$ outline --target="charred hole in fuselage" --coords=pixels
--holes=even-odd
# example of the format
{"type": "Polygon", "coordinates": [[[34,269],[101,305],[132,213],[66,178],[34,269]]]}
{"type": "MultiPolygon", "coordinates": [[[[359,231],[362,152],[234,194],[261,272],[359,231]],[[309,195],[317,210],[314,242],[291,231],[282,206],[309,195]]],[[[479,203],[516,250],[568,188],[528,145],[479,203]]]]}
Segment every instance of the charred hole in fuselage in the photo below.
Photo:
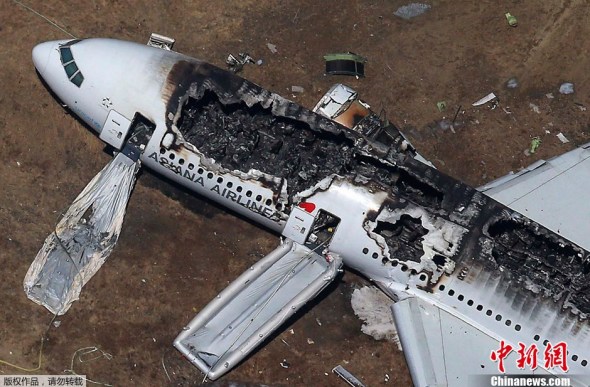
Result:
{"type": "Polygon", "coordinates": [[[271,108],[264,108],[258,104],[248,107],[245,103],[223,104],[214,92],[207,90],[200,99],[189,97],[183,106],[177,126],[185,140],[195,146],[202,153],[228,169],[237,169],[245,172],[254,169],[287,179],[289,193],[293,194],[309,187],[330,174],[343,174],[350,169],[353,151],[353,142],[345,136],[322,131],[311,130],[308,124],[294,119],[273,115],[271,108]]]}
{"type": "MultiPolygon", "coordinates": [[[[579,258],[578,252],[572,245],[555,241],[537,232],[535,232],[527,225],[508,219],[501,219],[490,225],[488,229],[488,234],[495,242],[492,251],[493,256],[503,265],[515,267],[524,264],[533,264],[530,260],[541,262],[546,266],[557,268],[562,268],[578,260],[580,266],[578,271],[582,271],[583,264],[579,258]]],[[[533,265],[537,266],[537,262],[533,265]]]]}
{"type": "Polygon", "coordinates": [[[492,256],[498,264],[508,268],[515,272],[552,291],[553,295],[567,290],[578,293],[580,302],[577,306],[581,310],[586,313],[590,311],[590,294],[586,291],[581,291],[587,287],[587,275],[580,275],[572,276],[572,273],[587,274],[588,268],[588,262],[584,259],[585,255],[569,242],[557,240],[546,235],[542,229],[537,230],[527,224],[511,219],[504,218],[492,222],[487,229],[487,234],[493,241],[492,256]]]}
{"type": "Polygon", "coordinates": [[[390,257],[405,260],[409,260],[419,262],[421,257],[424,253],[422,245],[423,237],[429,232],[421,224],[420,218],[415,218],[407,214],[404,214],[394,223],[378,221],[377,226],[373,231],[384,238],[389,248],[390,257]]]}

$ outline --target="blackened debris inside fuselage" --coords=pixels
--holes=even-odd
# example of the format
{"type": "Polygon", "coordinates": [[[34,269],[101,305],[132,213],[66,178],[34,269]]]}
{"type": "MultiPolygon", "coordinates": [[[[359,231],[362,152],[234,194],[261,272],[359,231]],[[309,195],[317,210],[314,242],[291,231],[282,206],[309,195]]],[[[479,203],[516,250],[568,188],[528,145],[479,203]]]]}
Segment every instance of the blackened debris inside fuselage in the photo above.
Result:
{"type": "Polygon", "coordinates": [[[420,218],[415,218],[407,214],[403,214],[397,222],[393,223],[379,221],[373,232],[382,236],[388,245],[391,258],[397,258],[403,260],[410,260],[415,262],[419,262],[421,257],[424,253],[422,244],[423,238],[429,231],[422,226],[420,218]]]}
{"type": "Polygon", "coordinates": [[[286,179],[289,193],[293,194],[309,187],[330,174],[346,175],[351,165],[354,142],[343,136],[327,132],[312,131],[306,123],[285,117],[276,117],[270,110],[257,105],[249,107],[242,103],[223,105],[212,91],[206,91],[201,99],[187,98],[177,125],[184,139],[195,146],[202,153],[228,169],[246,172],[253,169],[286,179]]]}
{"type": "Polygon", "coordinates": [[[590,271],[590,262],[584,251],[565,241],[558,240],[557,236],[543,229],[535,229],[535,224],[524,219],[517,220],[504,218],[490,223],[487,234],[494,240],[491,254],[497,264],[508,269],[518,276],[525,276],[538,285],[556,295],[566,292],[575,294],[577,306],[586,313],[590,312],[590,285],[588,281],[588,275],[590,271]]]}

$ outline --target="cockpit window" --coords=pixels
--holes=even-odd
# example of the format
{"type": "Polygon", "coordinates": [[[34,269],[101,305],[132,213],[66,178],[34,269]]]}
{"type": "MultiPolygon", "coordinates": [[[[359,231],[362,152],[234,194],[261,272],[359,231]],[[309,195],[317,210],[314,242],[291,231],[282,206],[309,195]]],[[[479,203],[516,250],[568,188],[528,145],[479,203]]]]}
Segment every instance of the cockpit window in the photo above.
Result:
{"type": "Polygon", "coordinates": [[[78,87],[80,87],[84,80],[83,76],[75,62],[72,52],[70,48],[72,45],[82,40],[79,39],[75,39],[64,44],[60,46],[59,50],[60,54],[60,59],[69,80],[78,87]]]}
{"type": "Polygon", "coordinates": [[[80,87],[84,79],[84,78],[80,71],[79,71],[69,80],[77,86],[80,87]]]}
{"type": "Polygon", "coordinates": [[[70,63],[64,66],[64,68],[68,77],[68,79],[72,77],[77,71],[78,73],[78,68],[75,62],[70,62],[70,63]]]}
{"type": "Polygon", "coordinates": [[[65,64],[73,60],[73,56],[69,47],[61,47],[60,50],[60,56],[62,64],[65,64]]]}

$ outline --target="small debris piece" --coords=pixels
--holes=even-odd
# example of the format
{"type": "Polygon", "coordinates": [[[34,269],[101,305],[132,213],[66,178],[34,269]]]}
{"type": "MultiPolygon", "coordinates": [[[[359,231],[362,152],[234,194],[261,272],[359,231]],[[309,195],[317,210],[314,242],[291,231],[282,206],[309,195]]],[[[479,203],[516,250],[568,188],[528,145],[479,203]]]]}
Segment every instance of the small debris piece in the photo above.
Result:
{"type": "Polygon", "coordinates": [[[260,66],[263,64],[263,60],[261,59],[260,59],[256,61],[256,63],[259,67],[260,66]]]}
{"type": "Polygon", "coordinates": [[[170,51],[172,49],[175,42],[175,39],[162,35],[156,33],[152,33],[148,41],[147,45],[150,46],[170,51]]]}
{"type": "Polygon", "coordinates": [[[484,97],[473,103],[472,106],[477,107],[493,101],[498,100],[498,98],[493,92],[491,93],[490,93],[484,97]]]}
{"type": "Polygon", "coordinates": [[[511,14],[512,13],[506,13],[505,16],[509,25],[512,27],[516,27],[518,23],[516,17],[511,14]]]}
{"type": "Polygon", "coordinates": [[[562,94],[570,94],[574,93],[574,84],[572,83],[567,82],[560,85],[559,92],[562,94]]]}
{"type": "Polygon", "coordinates": [[[437,107],[440,112],[443,112],[446,108],[446,102],[444,101],[440,101],[436,103],[437,107]]]}
{"type": "Polygon", "coordinates": [[[506,86],[507,88],[514,89],[518,87],[519,86],[519,82],[518,82],[517,78],[511,78],[507,81],[506,86]]]}
{"type": "Polygon", "coordinates": [[[384,382],[388,382],[390,380],[390,376],[386,373],[385,375],[384,382]]]}
{"type": "Polygon", "coordinates": [[[343,367],[340,364],[332,369],[332,372],[339,376],[341,378],[345,381],[351,386],[356,387],[365,387],[363,383],[357,378],[343,367]]]}
{"type": "Polygon", "coordinates": [[[558,139],[563,143],[566,144],[564,143],[569,143],[569,141],[565,136],[564,134],[560,132],[560,133],[557,134],[558,139]]]}
{"type": "Polygon", "coordinates": [[[529,149],[530,154],[534,154],[541,144],[541,140],[540,137],[536,136],[531,140],[530,151],[529,149]]]}
{"type": "Polygon", "coordinates": [[[316,323],[319,325],[317,326],[322,326],[322,324],[319,318],[316,318],[316,323]]]}
{"type": "Polygon", "coordinates": [[[394,13],[394,15],[406,20],[413,18],[422,14],[428,11],[431,7],[430,5],[421,3],[412,3],[399,7],[394,13]]]}
{"type": "Polygon", "coordinates": [[[294,335],[294,329],[290,329],[289,332],[291,335],[294,335]]]}
{"type": "Polygon", "coordinates": [[[288,369],[290,367],[290,363],[285,359],[284,358],[282,362],[280,362],[281,367],[286,368],[284,369],[288,369]]]}
{"type": "Polygon", "coordinates": [[[57,328],[61,325],[61,321],[59,320],[55,320],[53,323],[54,327],[57,328]]]}
{"type": "Polygon", "coordinates": [[[296,85],[292,86],[291,87],[291,92],[296,93],[302,93],[304,92],[304,88],[300,86],[294,86],[296,85]]]}
{"type": "Polygon", "coordinates": [[[267,43],[267,46],[270,51],[274,54],[278,53],[277,46],[271,43],[267,43]]]}
{"type": "Polygon", "coordinates": [[[237,59],[231,52],[226,59],[226,64],[228,65],[228,69],[234,73],[237,73],[242,70],[243,66],[247,63],[251,63],[254,64],[255,62],[251,56],[247,53],[239,53],[237,59]]]}
{"type": "Polygon", "coordinates": [[[554,99],[554,97],[553,93],[547,93],[546,96],[548,99],[554,99]]]}
{"type": "Polygon", "coordinates": [[[315,340],[310,339],[312,338],[307,338],[307,343],[311,345],[316,343],[313,341],[315,340]]]}
{"type": "Polygon", "coordinates": [[[535,105],[537,104],[529,103],[529,107],[530,107],[532,111],[538,114],[542,113],[541,112],[539,106],[535,105]]]}
{"type": "Polygon", "coordinates": [[[324,56],[326,63],[326,73],[332,75],[352,75],[358,77],[364,77],[364,65],[367,61],[366,58],[348,51],[347,53],[342,53],[328,54],[324,56]]]}

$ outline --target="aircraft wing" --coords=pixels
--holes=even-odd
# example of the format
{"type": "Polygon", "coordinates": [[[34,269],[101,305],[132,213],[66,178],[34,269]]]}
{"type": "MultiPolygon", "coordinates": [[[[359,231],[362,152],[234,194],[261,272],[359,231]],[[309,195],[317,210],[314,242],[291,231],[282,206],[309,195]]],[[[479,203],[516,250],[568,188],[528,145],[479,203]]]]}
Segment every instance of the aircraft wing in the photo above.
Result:
{"type": "MultiPolygon", "coordinates": [[[[395,303],[391,307],[408,366],[415,386],[467,386],[490,385],[491,374],[499,374],[498,370],[490,360],[491,351],[499,349],[499,340],[480,329],[475,325],[425,300],[415,297],[410,297],[395,303]]],[[[513,351],[505,360],[506,373],[515,374],[523,374],[550,375],[544,368],[520,370],[516,368],[517,351],[513,351]]]]}

